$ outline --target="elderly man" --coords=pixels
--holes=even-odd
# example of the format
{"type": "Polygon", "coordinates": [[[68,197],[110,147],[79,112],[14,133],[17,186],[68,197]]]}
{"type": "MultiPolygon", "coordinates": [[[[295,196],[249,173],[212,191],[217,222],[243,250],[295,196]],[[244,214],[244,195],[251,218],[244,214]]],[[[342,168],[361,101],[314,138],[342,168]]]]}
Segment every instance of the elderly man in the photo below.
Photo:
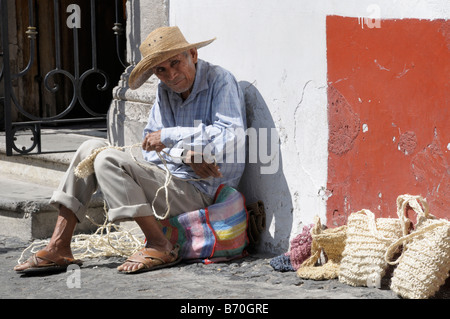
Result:
{"type": "Polygon", "coordinates": [[[160,79],[156,100],[150,112],[148,123],[144,131],[142,146],[143,157],[148,167],[151,162],[156,168],[149,168],[136,162],[128,153],[111,148],[100,153],[94,161],[95,174],[84,178],[74,177],[74,168],[95,149],[104,147],[105,143],[94,140],[87,141],[80,146],[63,180],[51,199],[51,203],[60,209],[54,232],[48,245],[24,263],[15,267],[16,272],[46,271],[66,267],[70,264],[81,264],[80,260],[74,260],[70,245],[76,223],[83,219],[89,202],[97,187],[101,189],[109,208],[108,217],[113,221],[132,218],[137,222],[146,238],[146,247],[128,258],[124,264],[118,267],[119,272],[128,273],[151,270],[174,265],[180,261],[178,249],[164,235],[154,215],[163,215],[167,208],[164,196],[155,197],[156,190],[164,184],[166,177],[165,165],[174,177],[167,188],[170,201],[169,217],[211,205],[218,186],[223,183],[236,188],[245,165],[241,159],[246,143],[239,142],[236,132],[242,132],[246,129],[245,111],[242,93],[236,80],[228,71],[199,59],[197,49],[209,44],[216,39],[193,44],[188,43],[177,27],[165,27],[154,30],[141,45],[140,50],[143,57],[133,70],[129,79],[130,89],[138,89],[153,73],[160,79]]]}

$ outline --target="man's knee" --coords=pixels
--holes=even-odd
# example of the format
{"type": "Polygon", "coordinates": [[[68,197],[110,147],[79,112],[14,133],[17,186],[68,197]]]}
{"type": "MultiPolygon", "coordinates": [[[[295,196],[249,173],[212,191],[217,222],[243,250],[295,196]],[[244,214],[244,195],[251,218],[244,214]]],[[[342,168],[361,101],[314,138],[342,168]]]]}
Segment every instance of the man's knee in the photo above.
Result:
{"type": "Polygon", "coordinates": [[[116,149],[110,148],[102,151],[97,155],[94,161],[94,167],[96,174],[100,173],[106,169],[110,169],[112,167],[119,167],[121,162],[123,162],[123,156],[124,152],[116,149]]]}
{"type": "Polygon", "coordinates": [[[91,139],[82,143],[78,149],[78,153],[79,153],[82,159],[85,158],[91,154],[93,150],[107,146],[107,144],[105,141],[96,139],[91,139]]]}

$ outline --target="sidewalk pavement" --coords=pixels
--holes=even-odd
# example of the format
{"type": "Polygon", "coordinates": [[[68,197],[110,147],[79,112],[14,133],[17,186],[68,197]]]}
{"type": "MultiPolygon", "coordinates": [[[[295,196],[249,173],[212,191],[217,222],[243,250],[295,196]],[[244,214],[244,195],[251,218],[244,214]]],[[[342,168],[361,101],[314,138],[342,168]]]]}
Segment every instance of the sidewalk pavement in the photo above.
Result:
{"type": "MultiPolygon", "coordinates": [[[[28,276],[17,274],[13,270],[23,250],[29,244],[14,238],[0,237],[0,299],[34,298],[45,299],[180,299],[195,301],[206,299],[243,299],[247,300],[262,299],[399,299],[397,295],[389,289],[389,279],[384,279],[381,289],[362,287],[352,287],[341,283],[337,280],[315,281],[298,278],[295,272],[275,272],[269,263],[273,256],[261,255],[251,255],[245,258],[226,263],[215,263],[207,265],[201,263],[189,264],[182,263],[174,267],[139,274],[129,275],[117,273],[116,267],[125,261],[122,257],[105,257],[85,260],[82,268],[57,274],[28,276]]],[[[448,282],[435,297],[439,299],[449,299],[450,289],[448,282]]]]}
{"type": "MultiPolygon", "coordinates": [[[[341,283],[337,280],[315,281],[298,278],[295,272],[277,272],[268,264],[274,256],[259,254],[249,256],[245,258],[226,263],[200,264],[188,264],[182,263],[174,267],[133,275],[118,274],[116,267],[125,261],[123,257],[87,259],[81,268],[52,275],[28,276],[17,274],[13,270],[22,252],[31,243],[12,237],[0,236],[0,299],[140,299],[158,301],[170,299],[178,300],[178,305],[182,302],[199,303],[206,299],[219,301],[224,300],[254,301],[263,300],[284,300],[315,299],[400,299],[397,295],[389,289],[389,278],[384,279],[381,289],[362,287],[352,287],[341,283]]],[[[450,299],[450,287],[448,279],[445,287],[440,290],[435,299],[450,299]]],[[[172,311],[181,312],[180,308],[175,307],[172,311]]]]}

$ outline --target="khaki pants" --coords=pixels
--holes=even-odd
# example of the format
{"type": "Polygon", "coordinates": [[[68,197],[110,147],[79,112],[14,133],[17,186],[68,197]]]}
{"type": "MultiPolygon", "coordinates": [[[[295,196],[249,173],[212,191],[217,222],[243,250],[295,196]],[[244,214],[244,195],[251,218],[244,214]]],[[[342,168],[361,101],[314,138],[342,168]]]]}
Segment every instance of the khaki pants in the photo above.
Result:
{"type": "MultiPolygon", "coordinates": [[[[58,208],[62,205],[73,211],[79,221],[83,220],[89,203],[94,192],[99,187],[109,207],[108,218],[113,221],[154,215],[151,207],[156,191],[165,183],[166,172],[156,166],[149,169],[138,165],[128,153],[114,149],[108,149],[100,152],[94,162],[95,173],[83,179],[74,176],[74,168],[95,149],[106,146],[104,141],[91,139],[85,142],[78,149],[71,163],[58,188],[53,194],[50,203],[58,208]]],[[[170,205],[169,217],[175,216],[185,212],[196,210],[211,205],[213,201],[209,196],[201,192],[193,185],[187,182],[173,178],[168,187],[168,193],[170,205]]],[[[154,204],[155,209],[158,215],[163,216],[167,210],[165,191],[160,191],[154,204]]]]}

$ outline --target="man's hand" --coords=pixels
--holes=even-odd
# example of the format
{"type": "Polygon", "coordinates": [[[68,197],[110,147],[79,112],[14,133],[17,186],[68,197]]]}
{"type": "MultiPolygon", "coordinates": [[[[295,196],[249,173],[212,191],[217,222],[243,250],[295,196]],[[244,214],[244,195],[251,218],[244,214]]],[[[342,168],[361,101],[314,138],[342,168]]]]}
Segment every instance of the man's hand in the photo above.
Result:
{"type": "Polygon", "coordinates": [[[215,177],[213,178],[224,177],[220,171],[218,166],[214,163],[209,163],[204,160],[202,154],[194,152],[189,150],[186,154],[184,162],[192,168],[196,174],[202,178],[215,177]]]}
{"type": "Polygon", "coordinates": [[[150,151],[155,151],[159,152],[163,150],[163,149],[167,147],[161,142],[161,130],[159,131],[154,132],[150,133],[147,133],[142,144],[142,146],[143,150],[150,151]]]}

